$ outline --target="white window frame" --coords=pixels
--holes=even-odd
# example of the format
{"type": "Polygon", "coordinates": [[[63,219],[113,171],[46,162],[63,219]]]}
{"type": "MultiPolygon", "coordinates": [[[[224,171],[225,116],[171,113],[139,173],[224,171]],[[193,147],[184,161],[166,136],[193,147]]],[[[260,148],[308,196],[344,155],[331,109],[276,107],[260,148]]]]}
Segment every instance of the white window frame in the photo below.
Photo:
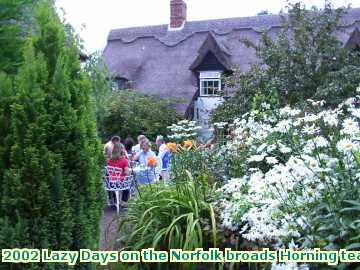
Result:
{"type": "Polygon", "coordinates": [[[222,89],[221,86],[221,71],[207,71],[203,72],[200,72],[200,96],[207,97],[216,97],[220,96],[220,93],[222,89]],[[204,91],[203,82],[218,82],[219,87],[217,91],[219,93],[217,94],[210,94],[206,93],[205,95],[204,91]]]}

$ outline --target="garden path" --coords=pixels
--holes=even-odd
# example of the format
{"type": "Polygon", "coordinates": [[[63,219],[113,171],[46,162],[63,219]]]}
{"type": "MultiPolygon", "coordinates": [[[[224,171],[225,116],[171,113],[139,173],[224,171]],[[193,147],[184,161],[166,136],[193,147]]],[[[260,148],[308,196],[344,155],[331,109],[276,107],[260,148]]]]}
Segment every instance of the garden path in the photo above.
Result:
{"type": "Polygon", "coordinates": [[[119,215],[117,215],[115,207],[112,207],[106,206],[104,210],[103,216],[100,222],[100,250],[113,250],[116,248],[115,243],[117,233],[118,221],[119,215]]]}

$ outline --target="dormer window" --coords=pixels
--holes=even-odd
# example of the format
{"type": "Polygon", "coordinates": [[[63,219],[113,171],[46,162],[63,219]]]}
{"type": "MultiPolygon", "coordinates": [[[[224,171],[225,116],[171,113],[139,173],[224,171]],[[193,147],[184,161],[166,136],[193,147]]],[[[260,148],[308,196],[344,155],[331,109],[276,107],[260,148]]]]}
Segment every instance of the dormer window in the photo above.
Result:
{"type": "Polygon", "coordinates": [[[206,71],[204,72],[200,72],[200,96],[219,96],[221,91],[221,72],[219,71],[206,71]]]}

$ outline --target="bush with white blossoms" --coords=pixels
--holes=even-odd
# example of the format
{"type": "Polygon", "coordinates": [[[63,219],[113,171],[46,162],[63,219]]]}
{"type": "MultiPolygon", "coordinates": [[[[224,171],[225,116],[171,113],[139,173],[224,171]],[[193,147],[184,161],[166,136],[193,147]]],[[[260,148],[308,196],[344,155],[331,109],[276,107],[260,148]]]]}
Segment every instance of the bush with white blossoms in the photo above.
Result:
{"type": "Polygon", "coordinates": [[[308,101],[310,109],[304,111],[287,106],[280,109],[271,110],[269,106],[260,106],[259,110],[253,111],[234,121],[233,137],[227,144],[227,150],[242,161],[244,174],[230,180],[218,190],[221,198],[215,205],[220,209],[222,223],[225,228],[233,231],[240,237],[259,246],[285,247],[292,241],[302,248],[314,248],[337,249],[341,248],[354,249],[360,248],[360,131],[359,123],[360,117],[360,96],[356,96],[331,109],[326,108],[324,102],[308,101]]]}
{"type": "Polygon", "coordinates": [[[173,140],[177,142],[181,142],[185,140],[193,139],[197,137],[197,131],[202,128],[201,127],[197,125],[197,121],[182,120],[175,124],[174,124],[168,127],[171,133],[168,137],[168,138],[173,140]]]}

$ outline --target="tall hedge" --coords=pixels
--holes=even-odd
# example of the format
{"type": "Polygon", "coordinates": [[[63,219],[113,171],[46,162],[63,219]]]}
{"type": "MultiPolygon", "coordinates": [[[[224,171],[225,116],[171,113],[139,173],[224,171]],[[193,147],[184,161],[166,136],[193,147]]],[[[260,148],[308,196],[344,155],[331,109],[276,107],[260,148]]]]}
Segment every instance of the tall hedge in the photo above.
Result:
{"type": "Polygon", "coordinates": [[[1,0],[0,3],[0,61],[0,72],[5,72],[14,74],[21,63],[22,57],[22,53],[21,51],[24,44],[24,37],[31,29],[29,22],[31,17],[30,15],[34,6],[38,0],[1,0]]]}
{"type": "MultiPolygon", "coordinates": [[[[77,43],[71,32],[61,23],[52,5],[42,4],[37,8],[35,34],[26,41],[23,56],[24,61],[14,79],[5,74],[0,74],[0,199],[0,248],[31,247],[58,250],[77,250],[81,248],[97,249],[99,240],[99,224],[103,203],[103,189],[100,171],[102,162],[101,146],[97,137],[96,124],[90,101],[90,93],[91,84],[88,77],[81,68],[77,43]]],[[[28,265],[3,265],[0,269],[61,269],[65,267],[48,264],[28,265]]],[[[92,265],[79,265],[76,269],[91,269],[92,265]]]]}

